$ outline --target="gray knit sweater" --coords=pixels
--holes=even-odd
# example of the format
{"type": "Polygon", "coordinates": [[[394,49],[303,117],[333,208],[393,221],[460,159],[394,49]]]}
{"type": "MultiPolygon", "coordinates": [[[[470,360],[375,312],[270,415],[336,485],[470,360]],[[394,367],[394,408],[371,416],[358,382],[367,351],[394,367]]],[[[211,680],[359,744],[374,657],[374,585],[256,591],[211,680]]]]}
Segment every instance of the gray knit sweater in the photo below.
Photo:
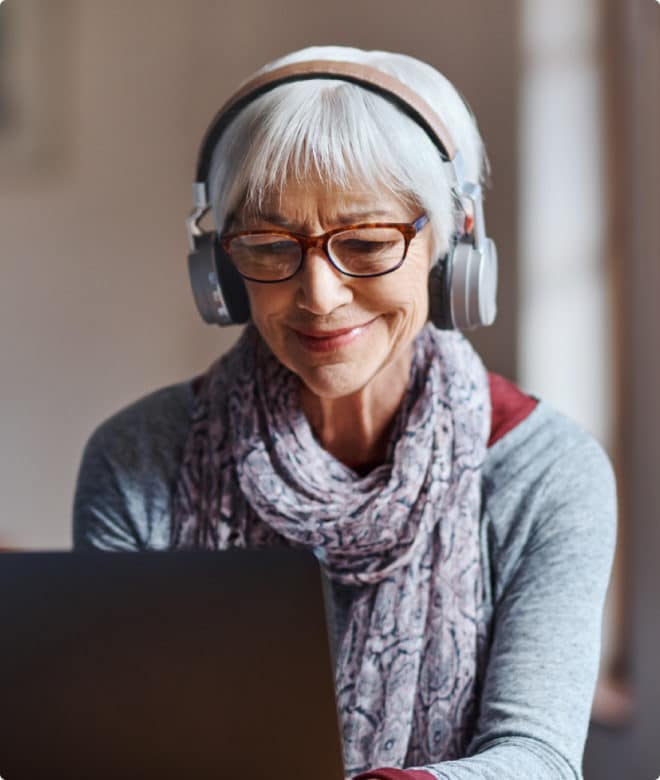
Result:
{"type": "MultiPolygon", "coordinates": [[[[530,414],[489,447],[482,475],[483,500],[480,533],[486,604],[491,611],[493,631],[476,732],[465,757],[421,768],[440,780],[582,780],[582,760],[599,663],[603,606],[612,566],[616,535],[616,490],[612,467],[606,453],[592,436],[542,399],[530,414]]],[[[74,501],[73,535],[74,549],[136,550],[169,548],[171,500],[189,424],[194,394],[190,380],[153,392],[107,419],[92,434],[83,454],[74,501]]],[[[352,596],[351,587],[333,584],[335,621],[334,649],[342,634],[352,596]]]]}

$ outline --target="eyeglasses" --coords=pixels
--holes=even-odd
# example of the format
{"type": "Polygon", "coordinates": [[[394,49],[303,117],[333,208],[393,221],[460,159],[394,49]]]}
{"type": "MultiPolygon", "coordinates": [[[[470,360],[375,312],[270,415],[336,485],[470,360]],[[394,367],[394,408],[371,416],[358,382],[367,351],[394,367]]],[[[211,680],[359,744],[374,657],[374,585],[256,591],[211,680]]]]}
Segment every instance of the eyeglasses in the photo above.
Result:
{"type": "Polygon", "coordinates": [[[405,259],[410,242],[429,221],[429,217],[424,214],[412,223],[365,223],[336,228],[316,236],[310,236],[282,230],[267,230],[243,231],[225,234],[220,237],[221,244],[242,277],[255,282],[271,283],[289,280],[301,269],[306,252],[313,247],[322,248],[333,267],[343,274],[353,277],[374,277],[389,273],[400,267],[405,259]]]}

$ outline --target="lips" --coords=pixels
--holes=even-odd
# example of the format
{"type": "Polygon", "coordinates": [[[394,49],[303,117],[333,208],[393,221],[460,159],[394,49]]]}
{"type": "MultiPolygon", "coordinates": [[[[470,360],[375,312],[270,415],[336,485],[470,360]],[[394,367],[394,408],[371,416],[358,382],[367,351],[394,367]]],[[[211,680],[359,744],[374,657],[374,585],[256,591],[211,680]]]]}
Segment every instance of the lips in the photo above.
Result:
{"type": "Polygon", "coordinates": [[[348,345],[356,340],[367,330],[374,320],[365,323],[340,329],[332,330],[306,330],[292,329],[301,344],[306,348],[315,352],[324,352],[334,350],[348,345]]]}
{"type": "Polygon", "coordinates": [[[334,330],[296,330],[298,334],[311,338],[318,338],[322,339],[333,338],[348,333],[357,328],[364,327],[369,323],[364,323],[366,324],[347,327],[342,329],[334,330]]]}

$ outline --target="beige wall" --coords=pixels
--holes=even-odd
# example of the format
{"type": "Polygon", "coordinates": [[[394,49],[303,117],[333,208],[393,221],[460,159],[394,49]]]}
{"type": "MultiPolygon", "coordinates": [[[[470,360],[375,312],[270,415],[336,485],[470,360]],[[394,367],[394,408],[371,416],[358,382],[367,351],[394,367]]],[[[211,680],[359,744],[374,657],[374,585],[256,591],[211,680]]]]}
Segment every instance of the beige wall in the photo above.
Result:
{"type": "Polygon", "coordinates": [[[273,2],[175,2],[171,0],[128,2],[20,0],[55,15],[44,36],[52,60],[44,70],[49,96],[70,109],[53,116],[51,131],[63,135],[64,146],[39,161],[0,166],[0,355],[3,364],[0,397],[0,492],[3,497],[0,542],[28,548],[67,548],[70,544],[70,508],[77,467],[84,442],[99,421],[123,405],[156,387],[188,377],[204,367],[237,336],[235,329],[222,330],[204,325],[195,311],[187,277],[183,221],[190,206],[190,190],[197,144],[214,110],[236,84],[260,64],[291,49],[315,43],[337,43],[404,51],[428,60],[454,80],[476,109],[493,159],[495,188],[486,201],[489,228],[499,244],[505,279],[498,326],[478,337],[491,366],[511,375],[515,367],[512,306],[514,265],[515,3],[484,4],[475,1],[397,3],[338,0],[325,7],[300,0],[273,2]]]}

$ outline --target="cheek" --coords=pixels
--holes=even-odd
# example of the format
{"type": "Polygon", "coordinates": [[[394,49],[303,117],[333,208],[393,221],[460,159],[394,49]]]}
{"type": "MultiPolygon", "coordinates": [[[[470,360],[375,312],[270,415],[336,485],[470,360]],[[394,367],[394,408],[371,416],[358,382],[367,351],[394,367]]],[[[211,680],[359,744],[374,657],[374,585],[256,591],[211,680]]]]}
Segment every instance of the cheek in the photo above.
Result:
{"type": "Polygon", "coordinates": [[[269,285],[247,282],[246,283],[250,305],[251,318],[260,331],[267,330],[269,322],[283,312],[291,305],[292,295],[285,284],[269,285]]]}
{"type": "Polygon", "coordinates": [[[380,310],[383,314],[400,312],[404,316],[411,317],[415,319],[424,318],[428,311],[428,275],[427,264],[424,258],[407,258],[413,262],[407,262],[396,271],[379,279],[373,279],[374,284],[363,287],[363,300],[376,310],[380,310]]]}

